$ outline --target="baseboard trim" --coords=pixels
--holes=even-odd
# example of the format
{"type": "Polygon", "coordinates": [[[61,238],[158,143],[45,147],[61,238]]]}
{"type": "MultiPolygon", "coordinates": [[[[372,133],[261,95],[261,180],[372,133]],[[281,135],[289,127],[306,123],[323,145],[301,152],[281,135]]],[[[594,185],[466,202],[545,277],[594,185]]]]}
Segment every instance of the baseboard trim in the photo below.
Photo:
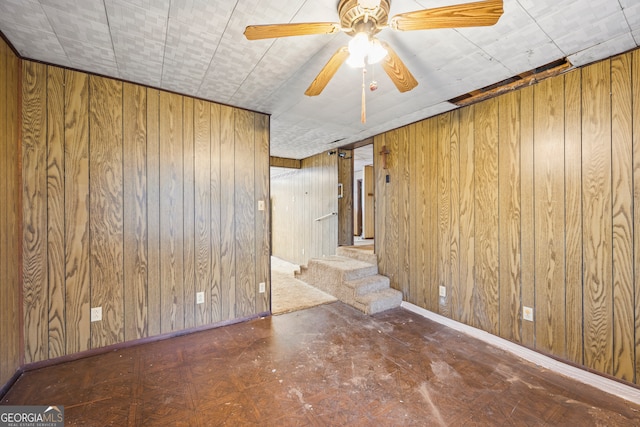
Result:
{"type": "Polygon", "coordinates": [[[618,397],[640,406],[640,389],[586,370],[555,359],[520,345],[496,336],[484,331],[437,314],[410,303],[403,301],[401,307],[416,314],[482,341],[508,352],[529,362],[554,372],[598,389],[604,392],[618,397]]]}

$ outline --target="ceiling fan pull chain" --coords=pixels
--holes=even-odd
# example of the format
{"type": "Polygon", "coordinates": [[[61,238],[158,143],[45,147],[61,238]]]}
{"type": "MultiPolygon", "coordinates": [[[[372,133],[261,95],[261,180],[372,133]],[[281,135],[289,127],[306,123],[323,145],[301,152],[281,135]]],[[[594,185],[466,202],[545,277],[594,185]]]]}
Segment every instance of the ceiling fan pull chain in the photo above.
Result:
{"type": "Polygon", "coordinates": [[[366,100],[365,80],[366,72],[366,68],[363,67],[362,72],[362,98],[361,119],[361,123],[365,124],[366,122],[366,103],[365,98],[366,100]]]}

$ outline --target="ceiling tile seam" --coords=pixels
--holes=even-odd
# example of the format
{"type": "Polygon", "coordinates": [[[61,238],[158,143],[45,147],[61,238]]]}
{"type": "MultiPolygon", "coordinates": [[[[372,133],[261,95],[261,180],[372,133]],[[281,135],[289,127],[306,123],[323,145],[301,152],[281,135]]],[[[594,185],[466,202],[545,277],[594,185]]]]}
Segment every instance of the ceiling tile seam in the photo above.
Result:
{"type": "Polygon", "coordinates": [[[122,77],[122,74],[119,65],[118,57],[116,53],[115,44],[114,44],[112,31],[106,5],[104,0],[102,2],[105,17],[107,24],[108,31],[112,49],[113,53],[114,60],[116,68],[116,72],[117,72],[119,77],[122,77]]]}
{"type": "MultiPolygon", "coordinates": [[[[263,60],[275,44],[278,39],[273,39],[273,41],[265,51],[258,61],[256,62],[254,66],[251,70],[240,83],[237,88],[231,96],[230,99],[231,100],[236,96],[238,92],[245,82],[253,73],[258,66],[263,60]]],[[[305,0],[298,8],[289,20],[290,24],[300,12],[308,0],[305,0]]],[[[271,94],[277,93],[280,88],[285,84],[280,84],[276,90],[271,91],[271,94]]],[[[285,81],[289,81],[290,77],[285,81]]],[[[323,47],[327,45],[325,44],[323,47]]]]}
{"type": "MultiPolygon", "coordinates": [[[[477,44],[472,40],[466,36],[457,29],[452,29],[456,32],[464,39],[466,40],[473,45],[481,52],[487,56],[490,60],[491,61],[495,61],[503,66],[510,74],[511,75],[516,75],[517,73],[513,70],[508,67],[503,63],[489,53],[483,48],[477,44]]],[[[441,101],[445,101],[444,99],[441,101]]]]}
{"type": "Polygon", "coordinates": [[[163,88],[164,84],[164,71],[166,56],[167,46],[167,42],[169,35],[169,21],[171,13],[171,9],[173,4],[173,0],[170,0],[169,5],[167,9],[167,13],[164,38],[163,47],[162,63],[161,67],[159,87],[163,88]]]}
{"type": "Polygon", "coordinates": [[[540,30],[552,43],[563,55],[563,57],[567,57],[567,52],[566,52],[562,49],[560,47],[556,42],[554,38],[549,35],[540,25],[538,22],[530,13],[520,2],[520,0],[516,0],[518,4],[521,8],[531,19],[540,30]]]}
{"type": "Polygon", "coordinates": [[[620,0],[618,0],[618,3],[621,9],[630,34],[634,41],[636,45],[636,46],[640,46],[640,41],[635,38],[633,30],[630,25],[629,20],[625,11],[626,9],[622,4],[620,0]]]}
{"type": "Polygon", "coordinates": [[[67,59],[68,64],[73,64],[70,57],[55,28],[53,24],[40,1],[38,1],[38,3],[41,9],[43,14],[46,18],[51,28],[52,32],[55,36],[61,48],[64,52],[67,59]]]}
{"type": "MultiPolygon", "coordinates": [[[[237,8],[239,0],[237,0],[225,24],[225,27],[218,39],[218,42],[212,54],[210,59],[209,64],[203,75],[201,82],[197,90],[197,93],[201,93],[203,85],[204,85],[206,78],[210,71],[215,59],[217,52],[224,37],[224,35],[227,31],[228,27],[237,8]]],[[[229,100],[233,98],[232,95],[229,100]]]]}

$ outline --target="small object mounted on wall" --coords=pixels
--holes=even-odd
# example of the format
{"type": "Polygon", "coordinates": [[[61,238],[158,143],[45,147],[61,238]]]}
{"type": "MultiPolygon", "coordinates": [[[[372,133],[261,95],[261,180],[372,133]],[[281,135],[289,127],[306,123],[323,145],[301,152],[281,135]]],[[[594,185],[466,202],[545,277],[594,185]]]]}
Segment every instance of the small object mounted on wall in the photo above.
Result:
{"type": "Polygon", "coordinates": [[[387,162],[387,157],[390,153],[385,144],[385,146],[383,146],[379,154],[381,155],[382,159],[382,168],[386,170],[388,169],[387,162]]]}

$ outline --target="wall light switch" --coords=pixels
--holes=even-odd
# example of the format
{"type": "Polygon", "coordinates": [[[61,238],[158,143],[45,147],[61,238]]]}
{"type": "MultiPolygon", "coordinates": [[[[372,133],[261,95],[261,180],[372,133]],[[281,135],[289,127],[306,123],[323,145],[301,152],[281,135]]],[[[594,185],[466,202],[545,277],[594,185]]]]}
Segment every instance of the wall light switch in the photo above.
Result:
{"type": "Polygon", "coordinates": [[[266,285],[265,282],[260,282],[259,285],[259,293],[265,293],[266,289],[266,285]]]}
{"type": "Polygon", "coordinates": [[[439,286],[439,296],[442,297],[446,297],[446,287],[444,286],[439,286]]]}
{"type": "Polygon", "coordinates": [[[196,303],[199,304],[203,304],[205,300],[204,293],[205,292],[197,292],[196,297],[196,303]]]}
{"type": "Polygon", "coordinates": [[[530,307],[523,306],[523,319],[529,321],[533,321],[533,309],[530,307]]]}
{"type": "Polygon", "coordinates": [[[91,308],[91,322],[101,321],[102,319],[102,307],[95,307],[91,308]]]}
{"type": "Polygon", "coordinates": [[[260,211],[264,211],[265,209],[265,201],[263,200],[259,200],[258,203],[258,210],[260,211]]]}

